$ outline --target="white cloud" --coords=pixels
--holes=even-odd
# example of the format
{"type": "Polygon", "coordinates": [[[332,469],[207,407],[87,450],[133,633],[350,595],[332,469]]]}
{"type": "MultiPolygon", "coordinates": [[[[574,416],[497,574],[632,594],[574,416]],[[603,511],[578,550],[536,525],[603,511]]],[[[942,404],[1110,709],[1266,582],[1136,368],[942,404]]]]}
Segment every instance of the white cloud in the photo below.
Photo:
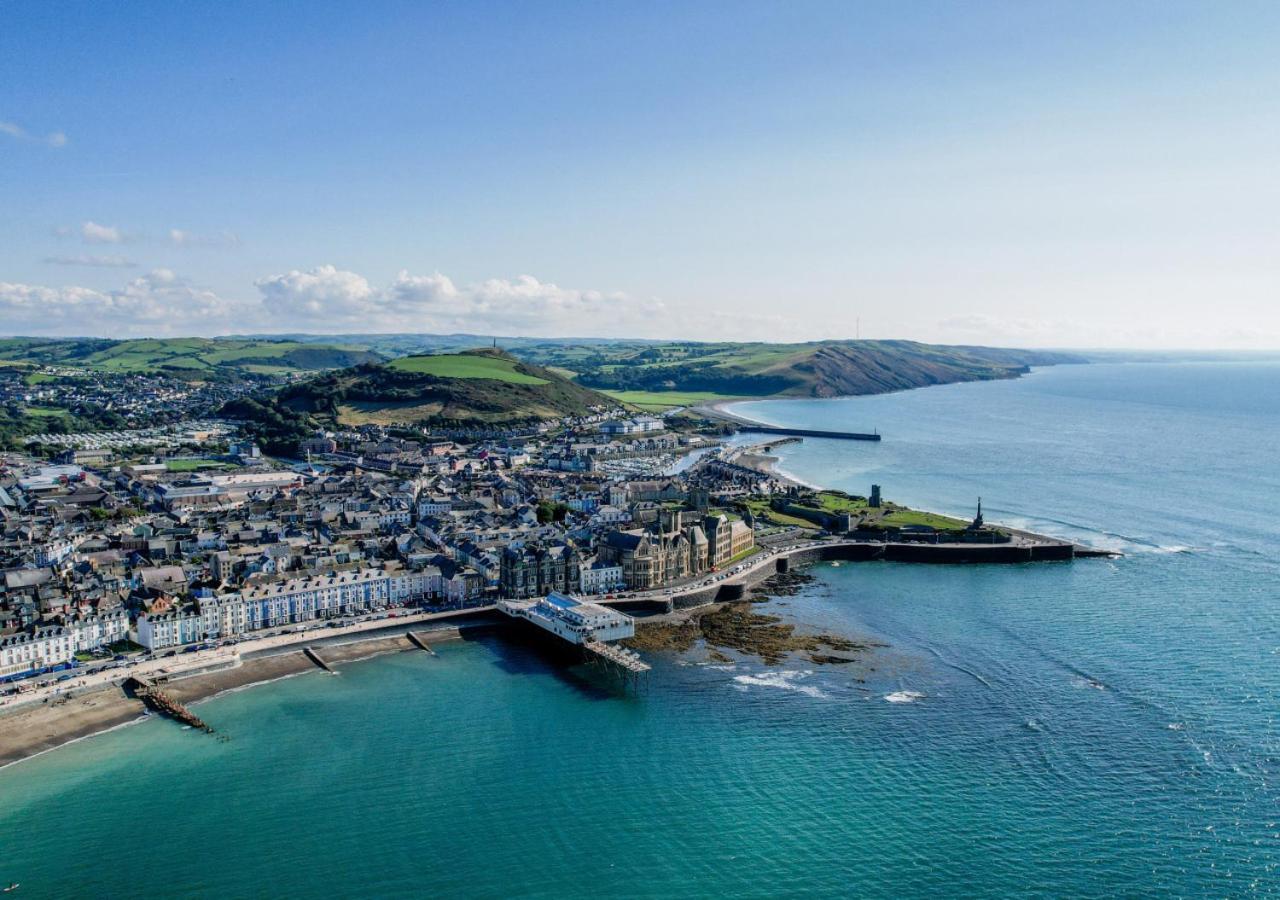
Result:
{"type": "Polygon", "coordinates": [[[120,289],[105,291],[76,286],[58,288],[0,281],[0,320],[4,320],[6,332],[13,334],[94,334],[101,335],[206,334],[225,329],[232,323],[242,321],[246,312],[209,290],[195,286],[166,269],[156,269],[129,282],[120,289]]]}
{"type": "MultiPolygon", "coordinates": [[[[329,264],[306,270],[292,270],[255,281],[260,297],[243,302],[230,300],[185,281],[167,269],[156,269],[113,290],[0,283],[0,318],[5,332],[33,334],[169,335],[237,332],[340,331],[458,332],[556,337],[592,336],[639,337],[717,336],[729,339],[798,339],[794,322],[783,314],[762,316],[705,310],[694,305],[672,310],[658,298],[637,298],[624,293],[562,287],[527,274],[510,279],[492,278],[461,286],[439,271],[419,276],[402,269],[386,286],[377,286],[364,276],[329,264]]],[[[122,257],[72,256],[49,258],[49,262],[62,265],[127,265],[122,257]]]]}
{"type": "Polygon", "coordinates": [[[41,144],[53,148],[65,147],[68,142],[67,136],[59,131],[51,132],[43,136],[35,135],[29,132],[24,128],[12,122],[0,121],[0,133],[22,142],[27,143],[41,144]]]}
{"type": "Polygon", "coordinates": [[[625,294],[566,288],[524,274],[512,280],[496,278],[461,287],[444,274],[414,275],[403,269],[386,288],[377,288],[359,274],[327,265],[304,271],[297,270],[257,280],[270,323],[311,330],[358,325],[368,330],[445,331],[471,331],[544,335],[593,333],[634,334],[636,328],[652,327],[665,311],[660,299],[637,300],[625,294]]]}
{"type": "Polygon", "coordinates": [[[239,236],[233,232],[225,231],[209,234],[200,234],[176,228],[170,230],[168,234],[169,242],[175,246],[186,248],[226,248],[239,246],[241,242],[239,236]]]}
{"type": "Polygon", "coordinates": [[[109,256],[82,254],[71,256],[51,256],[44,259],[45,264],[65,266],[78,266],[116,268],[131,268],[137,266],[136,262],[121,256],[109,256]]]}
{"type": "Polygon", "coordinates": [[[116,226],[106,226],[87,219],[80,227],[80,235],[85,242],[90,244],[111,243],[120,243],[124,240],[124,236],[116,226]]]}
{"type": "Polygon", "coordinates": [[[357,320],[377,311],[378,301],[377,293],[365,278],[355,273],[338,269],[332,265],[323,265],[307,271],[293,270],[285,274],[270,276],[254,282],[261,292],[266,313],[271,316],[278,316],[287,322],[298,316],[305,316],[312,320],[329,321],[357,320]]]}

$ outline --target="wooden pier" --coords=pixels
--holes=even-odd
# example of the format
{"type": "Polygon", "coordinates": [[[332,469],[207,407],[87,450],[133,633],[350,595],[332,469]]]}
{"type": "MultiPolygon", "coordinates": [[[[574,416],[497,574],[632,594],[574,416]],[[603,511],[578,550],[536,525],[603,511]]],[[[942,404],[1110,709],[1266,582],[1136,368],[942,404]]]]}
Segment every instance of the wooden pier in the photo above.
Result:
{"type": "Polygon", "coordinates": [[[592,639],[588,639],[581,644],[590,664],[620,679],[624,687],[638,691],[643,684],[647,684],[647,676],[652,667],[644,661],[632,650],[592,639]]]}

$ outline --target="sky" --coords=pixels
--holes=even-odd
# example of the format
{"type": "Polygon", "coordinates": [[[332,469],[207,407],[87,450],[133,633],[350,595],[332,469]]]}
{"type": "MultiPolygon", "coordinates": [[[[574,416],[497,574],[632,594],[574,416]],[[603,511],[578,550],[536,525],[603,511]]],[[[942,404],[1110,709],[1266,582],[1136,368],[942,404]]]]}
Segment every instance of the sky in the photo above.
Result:
{"type": "Polygon", "coordinates": [[[479,334],[757,340],[879,338],[1034,347],[1280,349],[1280,4],[1272,2],[988,2],[462,3],[54,3],[0,2],[0,334],[160,336],[240,333],[471,332],[479,334]]]}

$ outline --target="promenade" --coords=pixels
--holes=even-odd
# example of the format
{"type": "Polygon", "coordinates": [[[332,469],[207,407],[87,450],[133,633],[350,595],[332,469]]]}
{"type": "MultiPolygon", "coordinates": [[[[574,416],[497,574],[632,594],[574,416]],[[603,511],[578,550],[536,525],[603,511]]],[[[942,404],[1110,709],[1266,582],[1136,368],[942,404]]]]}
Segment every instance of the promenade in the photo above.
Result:
{"type": "Polygon", "coordinates": [[[174,679],[239,666],[247,659],[290,649],[301,650],[304,646],[322,640],[327,643],[339,643],[341,638],[363,639],[384,631],[404,629],[416,625],[443,622],[497,610],[495,604],[438,612],[407,612],[393,616],[382,615],[345,626],[329,627],[323,622],[284,626],[281,632],[268,636],[247,638],[230,645],[127,663],[120,668],[103,668],[77,675],[75,669],[67,671],[74,676],[66,681],[26,688],[17,694],[0,699],[0,714],[10,709],[53,700],[65,694],[77,694],[122,685],[129,679],[174,679]]]}

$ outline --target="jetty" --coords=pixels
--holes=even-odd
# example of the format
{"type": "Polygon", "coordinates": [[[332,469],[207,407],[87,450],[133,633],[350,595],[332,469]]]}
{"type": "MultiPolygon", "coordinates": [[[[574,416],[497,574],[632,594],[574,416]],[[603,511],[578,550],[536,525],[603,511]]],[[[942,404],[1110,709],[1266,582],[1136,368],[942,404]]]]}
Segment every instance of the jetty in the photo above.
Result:
{"type": "Polygon", "coordinates": [[[581,648],[587,662],[619,679],[625,688],[634,687],[638,690],[651,668],[634,651],[609,643],[634,636],[635,626],[633,617],[598,603],[581,600],[559,592],[553,592],[545,597],[522,600],[503,600],[498,602],[498,610],[512,618],[526,622],[568,644],[581,648]]]}
{"type": "Polygon", "coordinates": [[[771,434],[787,436],[878,442],[882,439],[877,430],[869,433],[781,427],[763,424],[726,411],[714,406],[694,407],[694,412],[730,423],[736,426],[740,432],[771,434]]]}
{"type": "Polygon", "coordinates": [[[169,695],[158,689],[154,683],[143,678],[135,676],[125,683],[141,701],[151,710],[183,724],[210,734],[214,733],[214,729],[204,722],[189,709],[169,695]]]}

